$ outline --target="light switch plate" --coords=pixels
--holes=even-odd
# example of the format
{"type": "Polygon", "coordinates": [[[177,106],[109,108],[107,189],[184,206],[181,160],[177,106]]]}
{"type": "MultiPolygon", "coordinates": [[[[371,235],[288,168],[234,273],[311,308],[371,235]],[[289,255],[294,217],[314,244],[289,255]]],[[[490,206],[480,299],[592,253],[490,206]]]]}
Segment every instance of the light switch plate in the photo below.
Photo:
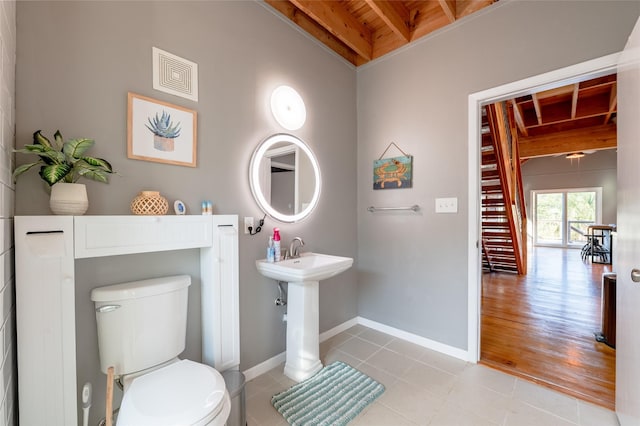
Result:
{"type": "Polygon", "coordinates": [[[450,198],[436,198],[435,203],[435,213],[457,213],[458,210],[457,205],[457,197],[452,197],[450,198]]]}

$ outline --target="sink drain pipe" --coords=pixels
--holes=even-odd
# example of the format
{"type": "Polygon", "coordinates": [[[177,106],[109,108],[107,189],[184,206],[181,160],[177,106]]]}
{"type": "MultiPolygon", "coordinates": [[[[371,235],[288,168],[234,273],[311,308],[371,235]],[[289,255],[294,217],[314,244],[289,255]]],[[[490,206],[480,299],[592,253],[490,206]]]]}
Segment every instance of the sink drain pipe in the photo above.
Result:
{"type": "Polygon", "coordinates": [[[282,281],[278,281],[279,296],[275,301],[275,305],[278,306],[286,306],[287,304],[287,299],[286,290],[284,290],[283,286],[284,282],[282,281]]]}

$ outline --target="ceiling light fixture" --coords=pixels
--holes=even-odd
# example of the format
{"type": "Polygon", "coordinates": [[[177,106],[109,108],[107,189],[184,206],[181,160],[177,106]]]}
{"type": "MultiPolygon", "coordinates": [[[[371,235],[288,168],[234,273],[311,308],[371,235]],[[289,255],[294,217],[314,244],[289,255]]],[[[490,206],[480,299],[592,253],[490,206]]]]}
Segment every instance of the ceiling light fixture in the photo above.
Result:
{"type": "Polygon", "coordinates": [[[306,108],[303,100],[296,90],[288,86],[278,86],[273,92],[271,96],[271,110],[274,117],[281,126],[288,130],[296,130],[301,128],[304,124],[306,120],[306,108]]]}
{"type": "Polygon", "coordinates": [[[568,159],[577,159],[581,158],[585,156],[585,153],[581,152],[572,152],[574,153],[567,154],[566,157],[568,159]]]}

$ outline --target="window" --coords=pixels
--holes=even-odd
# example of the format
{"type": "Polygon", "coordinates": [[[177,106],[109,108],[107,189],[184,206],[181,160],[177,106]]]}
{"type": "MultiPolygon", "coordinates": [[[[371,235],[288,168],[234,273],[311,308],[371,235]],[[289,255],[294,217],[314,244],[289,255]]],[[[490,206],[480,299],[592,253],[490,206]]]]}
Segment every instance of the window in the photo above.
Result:
{"type": "Polygon", "coordinates": [[[602,188],[580,188],[578,189],[556,190],[546,190],[532,191],[532,203],[534,214],[534,240],[536,245],[575,246],[581,246],[585,243],[588,225],[601,222],[601,210],[602,188]]]}

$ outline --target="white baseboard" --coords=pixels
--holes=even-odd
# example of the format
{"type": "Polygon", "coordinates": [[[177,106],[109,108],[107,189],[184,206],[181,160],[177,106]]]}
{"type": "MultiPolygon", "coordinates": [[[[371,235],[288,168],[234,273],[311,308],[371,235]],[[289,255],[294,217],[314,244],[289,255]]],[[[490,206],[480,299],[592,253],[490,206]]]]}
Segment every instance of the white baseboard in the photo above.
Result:
{"type": "Polygon", "coordinates": [[[423,347],[429,349],[466,361],[471,361],[468,351],[454,347],[429,339],[395,328],[383,324],[361,317],[357,317],[358,324],[365,326],[390,335],[407,341],[423,347]]]}
{"type": "MultiPolygon", "coordinates": [[[[354,326],[359,324],[421,346],[465,361],[469,361],[473,362],[467,351],[447,345],[395,328],[361,317],[355,317],[335,327],[320,334],[319,339],[321,343],[342,332],[354,326]]],[[[243,372],[247,382],[263,374],[285,362],[286,358],[286,352],[283,352],[243,372]]]]}
{"type": "MultiPolygon", "coordinates": [[[[245,376],[246,381],[252,380],[252,379],[261,375],[283,363],[286,361],[286,352],[283,352],[243,372],[245,376]]],[[[319,341],[321,343],[353,326],[358,324],[357,318],[353,318],[331,329],[324,332],[319,335],[319,341]]]]}
{"type": "Polygon", "coordinates": [[[249,381],[265,373],[281,364],[285,362],[287,353],[283,352],[247,370],[243,371],[246,381],[249,381]]]}
{"type": "Polygon", "coordinates": [[[338,334],[358,324],[358,317],[349,320],[335,327],[320,334],[319,339],[321,343],[338,334]]]}

